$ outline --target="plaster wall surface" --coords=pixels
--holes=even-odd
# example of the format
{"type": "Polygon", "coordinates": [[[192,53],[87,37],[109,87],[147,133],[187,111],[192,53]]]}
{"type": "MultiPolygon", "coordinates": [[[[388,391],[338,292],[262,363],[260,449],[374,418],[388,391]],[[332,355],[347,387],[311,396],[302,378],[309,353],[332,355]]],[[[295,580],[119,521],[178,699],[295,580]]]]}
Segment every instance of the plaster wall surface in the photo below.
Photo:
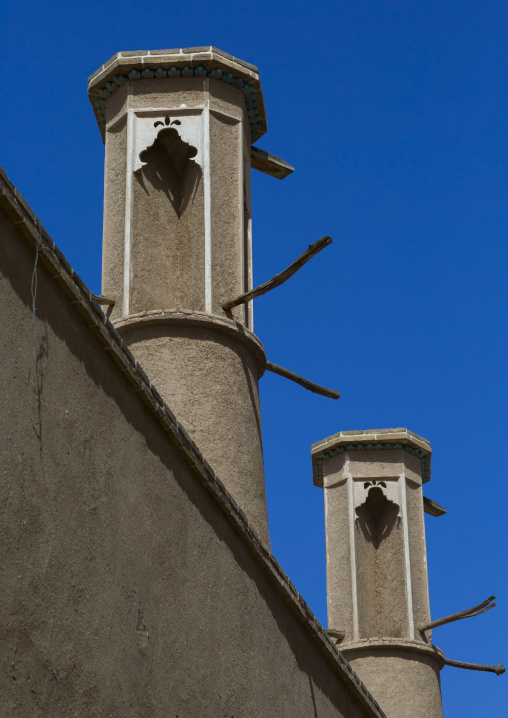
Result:
{"type": "Polygon", "coordinates": [[[17,230],[0,211],[0,320],[3,332],[0,367],[2,390],[1,432],[0,541],[2,548],[0,610],[0,715],[10,718],[110,716],[114,718],[268,717],[383,718],[378,709],[365,704],[361,686],[324,637],[320,639],[312,613],[303,619],[283,584],[283,574],[268,570],[269,561],[239,529],[240,520],[218,490],[206,489],[197,452],[183,453],[180,444],[168,434],[156,411],[146,405],[144,392],[116,362],[117,346],[93,320],[99,313],[89,309],[69,268],[57,270],[63,285],[49,275],[42,249],[38,268],[36,368],[32,358],[34,343],[30,284],[34,263],[33,246],[17,230]]]}
{"type": "Polygon", "coordinates": [[[174,180],[170,173],[171,168],[164,153],[155,151],[151,155],[150,163],[132,177],[132,230],[130,254],[130,292],[129,315],[140,311],[174,307],[205,311],[206,300],[205,279],[204,205],[203,182],[197,182],[195,188],[182,180],[182,191],[187,194],[192,193],[192,215],[184,211],[179,218],[170,200],[169,195],[178,197],[178,182],[174,180]]]}
{"type": "Polygon", "coordinates": [[[402,523],[395,521],[389,533],[378,548],[374,545],[364,523],[361,519],[354,524],[355,542],[356,587],[358,598],[358,638],[368,638],[379,636],[405,637],[409,634],[405,566],[403,561],[404,551],[404,541],[402,523]]]}
{"type": "Polygon", "coordinates": [[[380,647],[373,651],[371,647],[346,652],[348,659],[372,693],[374,694],[389,718],[443,718],[440,678],[441,661],[435,656],[425,655],[419,650],[412,652],[407,649],[380,647]]]}
{"type": "MultiPolygon", "coordinates": [[[[221,303],[249,289],[250,276],[248,236],[244,224],[244,204],[250,205],[250,196],[246,196],[245,157],[251,156],[244,96],[240,90],[209,78],[128,81],[108,100],[106,129],[104,250],[103,293],[117,300],[110,316],[113,320],[146,310],[180,308],[223,315],[221,303]],[[164,147],[164,133],[169,134],[171,145],[164,147]],[[189,145],[190,158],[184,160],[185,144],[189,145]],[[119,293],[119,276],[123,286],[119,293]]],[[[246,323],[246,307],[233,309],[233,318],[246,323]]]]}
{"type": "Polygon", "coordinates": [[[118,327],[126,343],[142,366],[146,368],[152,381],[194,440],[247,515],[249,520],[269,547],[268,519],[265,494],[261,420],[258,387],[260,369],[253,348],[257,349],[258,359],[265,360],[260,344],[239,341],[234,323],[229,334],[217,329],[217,325],[203,316],[197,321],[192,321],[195,314],[176,322],[170,313],[167,323],[161,320],[156,324],[140,321],[132,328],[128,324],[118,327]]]}
{"type": "Polygon", "coordinates": [[[125,178],[127,159],[127,134],[125,130],[127,117],[109,133],[109,150],[105,156],[105,184],[112,190],[104,196],[104,232],[108,237],[108,242],[103,241],[102,264],[102,289],[107,295],[115,298],[117,311],[123,306],[124,278],[123,266],[124,262],[124,253],[125,231],[124,221],[117,220],[125,214],[126,194],[126,183],[125,178]]]}
{"type": "MultiPolygon", "coordinates": [[[[425,525],[422,495],[422,488],[414,483],[406,481],[406,491],[408,522],[408,537],[411,550],[412,611],[416,637],[419,633],[418,627],[430,621],[430,606],[428,582],[428,572],[426,552],[425,525]]],[[[432,631],[425,631],[426,640],[430,642],[432,637],[432,631]]]]}
{"type": "Polygon", "coordinates": [[[326,532],[326,539],[327,603],[328,611],[328,624],[330,628],[345,631],[345,640],[353,640],[353,627],[357,619],[356,592],[352,577],[355,570],[351,557],[351,542],[348,500],[342,500],[340,494],[348,489],[343,481],[339,486],[325,490],[325,526],[334,526],[334,532],[326,532]],[[338,595],[341,599],[337,600],[338,595]]]}
{"type": "Polygon", "coordinates": [[[419,639],[417,627],[430,619],[420,459],[401,449],[356,451],[331,457],[325,461],[323,470],[325,499],[327,546],[328,613],[330,626],[346,632],[345,641],[379,637],[419,639]],[[383,481],[384,490],[393,501],[388,504],[380,521],[373,524],[369,512],[365,513],[361,504],[367,496],[372,481],[383,481]],[[350,601],[353,606],[352,610],[344,606],[350,601]]]}

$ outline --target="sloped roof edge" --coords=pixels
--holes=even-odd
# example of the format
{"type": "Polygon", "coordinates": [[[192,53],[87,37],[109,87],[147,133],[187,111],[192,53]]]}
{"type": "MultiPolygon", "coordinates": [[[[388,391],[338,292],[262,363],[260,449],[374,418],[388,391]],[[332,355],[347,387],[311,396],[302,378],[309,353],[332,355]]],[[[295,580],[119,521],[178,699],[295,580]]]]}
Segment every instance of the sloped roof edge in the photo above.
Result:
{"type": "Polygon", "coordinates": [[[205,489],[213,496],[244,541],[282,594],[290,610],[302,620],[315,642],[334,667],[340,681],[366,709],[372,718],[386,718],[385,714],[326,632],[273,556],[265,546],[234,499],[218,478],[186,431],[173,414],[110,322],[106,317],[83,281],[76,273],[43,227],[26,201],[10,181],[0,165],[0,207],[19,229],[22,235],[34,249],[39,241],[39,262],[49,271],[50,275],[58,284],[112,359],[136,390],[145,406],[156,416],[169,438],[205,489]]]}

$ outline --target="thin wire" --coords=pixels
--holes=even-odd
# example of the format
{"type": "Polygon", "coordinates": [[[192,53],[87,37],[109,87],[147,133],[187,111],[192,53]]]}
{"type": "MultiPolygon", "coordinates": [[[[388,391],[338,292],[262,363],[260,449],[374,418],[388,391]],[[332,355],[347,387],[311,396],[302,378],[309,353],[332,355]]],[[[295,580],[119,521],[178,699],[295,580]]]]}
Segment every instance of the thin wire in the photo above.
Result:
{"type": "Polygon", "coordinates": [[[31,282],[32,309],[33,329],[33,352],[30,367],[33,361],[35,366],[35,370],[37,373],[37,333],[36,310],[37,289],[38,283],[38,275],[37,273],[40,247],[42,242],[42,229],[40,221],[36,217],[35,224],[37,228],[37,234],[35,260],[34,265],[31,282]]]}

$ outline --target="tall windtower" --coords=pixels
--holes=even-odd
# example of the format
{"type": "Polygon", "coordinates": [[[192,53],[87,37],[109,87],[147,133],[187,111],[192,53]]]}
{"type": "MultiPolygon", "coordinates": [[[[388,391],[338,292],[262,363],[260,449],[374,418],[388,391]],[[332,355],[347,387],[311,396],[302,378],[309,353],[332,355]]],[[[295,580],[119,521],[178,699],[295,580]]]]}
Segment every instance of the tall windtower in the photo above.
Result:
{"type": "Polygon", "coordinates": [[[177,416],[264,541],[269,545],[258,387],[266,362],[263,347],[254,334],[251,303],[225,314],[221,304],[252,288],[251,207],[251,144],[266,131],[266,120],[258,68],[211,47],[176,50],[118,53],[89,79],[89,94],[105,145],[105,181],[102,295],[114,299],[111,320],[157,390],[177,416]]]}
{"type": "Polygon", "coordinates": [[[324,489],[326,544],[328,617],[330,635],[338,638],[339,647],[389,718],[443,718],[440,685],[440,671],[444,664],[444,655],[431,642],[430,631],[421,632],[419,628],[430,621],[422,483],[429,481],[431,449],[427,441],[405,429],[386,429],[373,431],[348,431],[339,433],[313,445],[312,450],[314,484],[324,489]]]}

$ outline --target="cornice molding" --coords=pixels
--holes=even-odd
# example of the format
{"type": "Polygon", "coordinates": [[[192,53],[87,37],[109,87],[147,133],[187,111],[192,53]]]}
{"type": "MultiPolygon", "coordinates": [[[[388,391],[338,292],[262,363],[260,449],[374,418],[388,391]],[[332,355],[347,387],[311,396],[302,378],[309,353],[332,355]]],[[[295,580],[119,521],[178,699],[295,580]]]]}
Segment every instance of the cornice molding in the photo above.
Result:
{"type": "Polygon", "coordinates": [[[251,141],[254,142],[266,132],[266,113],[257,68],[213,47],[179,49],[177,50],[124,52],[118,53],[89,78],[89,96],[104,141],[106,123],[105,112],[108,98],[127,82],[171,78],[209,78],[235,87],[241,91],[244,95],[248,117],[251,129],[251,141]]]}
{"type": "Polygon", "coordinates": [[[325,460],[342,453],[353,451],[394,450],[401,449],[419,458],[421,462],[421,468],[422,484],[430,481],[430,470],[431,466],[430,451],[415,446],[414,436],[405,430],[400,430],[406,432],[406,437],[401,433],[394,437],[392,441],[381,441],[372,440],[372,436],[366,437],[364,441],[353,440],[349,443],[345,443],[345,437],[340,435],[342,440],[340,445],[327,439],[323,442],[325,450],[319,451],[319,444],[314,445],[312,450],[313,478],[314,485],[324,488],[323,465],[325,460]]]}

